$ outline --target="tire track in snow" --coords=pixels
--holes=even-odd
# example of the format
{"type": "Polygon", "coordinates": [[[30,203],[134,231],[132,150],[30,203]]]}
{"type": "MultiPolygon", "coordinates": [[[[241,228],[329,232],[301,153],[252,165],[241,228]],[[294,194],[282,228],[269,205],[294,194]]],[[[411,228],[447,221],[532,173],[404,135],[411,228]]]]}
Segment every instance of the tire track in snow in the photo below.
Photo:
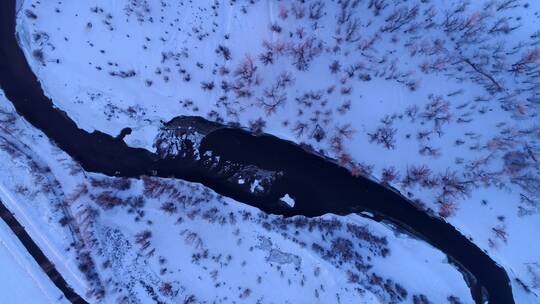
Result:
{"type": "Polygon", "coordinates": [[[25,259],[22,255],[18,250],[14,248],[10,248],[6,241],[0,238],[0,244],[7,252],[20,268],[23,268],[28,275],[37,286],[44,295],[44,296],[48,298],[51,303],[58,302],[59,299],[55,300],[43,286],[42,282],[37,278],[32,268],[26,263],[25,259]]]}
{"type": "MultiPolygon", "coordinates": [[[[0,200],[0,216],[16,236],[45,273],[56,286],[62,291],[64,295],[71,303],[78,304],[84,304],[88,303],[69,286],[65,280],[57,270],[53,263],[48,259],[38,246],[31,238],[24,228],[4,204],[0,200]]],[[[0,185],[0,192],[6,194],[5,190],[0,185]]]]}
{"type": "MultiPolygon", "coordinates": [[[[31,230],[33,236],[39,238],[42,244],[46,246],[49,252],[54,256],[54,261],[63,261],[66,259],[58,251],[56,247],[45,237],[35,225],[22,208],[16,202],[9,192],[0,183],[0,202],[3,202],[0,206],[0,212],[3,212],[2,208],[5,208],[9,214],[12,214],[4,203],[5,201],[12,208],[16,208],[18,212],[17,213],[23,220],[31,230]]],[[[88,287],[85,280],[81,278],[78,274],[71,269],[70,265],[66,263],[62,263],[64,269],[68,271],[70,274],[84,289],[88,289],[88,287]]],[[[26,230],[17,220],[14,215],[10,215],[24,231],[28,236],[31,239],[26,230]]],[[[42,253],[47,260],[49,259],[42,253]]],[[[35,243],[34,241],[34,245],[39,248],[35,243]]]]}

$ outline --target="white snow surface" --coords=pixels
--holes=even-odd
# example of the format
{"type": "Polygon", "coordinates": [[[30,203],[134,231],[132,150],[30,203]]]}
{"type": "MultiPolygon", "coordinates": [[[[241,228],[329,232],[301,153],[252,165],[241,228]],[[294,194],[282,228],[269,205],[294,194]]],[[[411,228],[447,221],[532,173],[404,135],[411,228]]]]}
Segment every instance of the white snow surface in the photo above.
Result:
{"type": "Polygon", "coordinates": [[[61,292],[49,279],[39,266],[33,259],[6,224],[2,221],[0,224],[0,268],[2,272],[0,293],[0,303],[68,303],[61,292]]]}
{"type": "Polygon", "coordinates": [[[521,0],[454,1],[450,0],[412,1],[391,0],[383,1],[159,1],[132,0],[114,1],[96,0],[63,2],[24,0],[18,18],[18,36],[27,58],[48,96],[83,128],[117,135],[123,127],[130,127],[135,131],[125,139],[128,144],[154,151],[153,139],[162,122],[179,115],[199,115],[215,121],[237,123],[307,145],[336,159],[354,174],[363,174],[386,182],[418,202],[420,207],[444,217],[509,271],[517,303],[538,302],[540,291],[540,243],[536,239],[540,232],[539,155],[538,61],[540,2],[521,0]],[[422,166],[429,170],[428,178],[415,179],[413,172],[422,166]],[[452,192],[450,181],[455,181],[464,191],[452,192]],[[37,15],[36,19],[28,17],[27,10],[37,15]]]}

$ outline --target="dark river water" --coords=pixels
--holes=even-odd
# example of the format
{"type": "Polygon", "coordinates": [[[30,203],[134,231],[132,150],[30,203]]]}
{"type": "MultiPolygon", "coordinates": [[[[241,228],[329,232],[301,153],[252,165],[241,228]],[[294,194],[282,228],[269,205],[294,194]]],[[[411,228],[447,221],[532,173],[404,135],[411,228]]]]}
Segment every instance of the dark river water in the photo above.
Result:
{"type": "Polygon", "coordinates": [[[265,212],[287,216],[302,215],[310,217],[330,213],[342,215],[364,211],[373,212],[375,220],[388,222],[422,239],[446,254],[450,260],[463,274],[477,303],[487,300],[491,303],[509,304],[514,302],[508,276],[503,268],[497,264],[484,252],[451,225],[418,209],[407,199],[398,193],[363,177],[352,177],[349,171],[322,157],[309,153],[293,143],[268,135],[256,136],[240,129],[224,128],[212,132],[203,139],[200,145],[201,156],[208,151],[220,157],[220,163],[211,167],[202,162],[179,157],[163,159],[146,150],[128,147],[122,140],[100,132],[90,133],[78,128],[65,112],[55,109],[50,99],[44,96],[39,82],[29,67],[15,37],[15,0],[3,0],[0,9],[0,85],[18,113],[47,136],[63,150],[80,163],[85,170],[113,176],[136,177],[147,175],[177,178],[193,182],[199,182],[223,195],[259,208],[265,212]],[[267,192],[257,195],[241,187],[230,178],[235,175],[234,168],[253,166],[264,170],[282,172],[267,192]],[[278,201],[286,192],[297,202],[292,209],[278,201]]]}

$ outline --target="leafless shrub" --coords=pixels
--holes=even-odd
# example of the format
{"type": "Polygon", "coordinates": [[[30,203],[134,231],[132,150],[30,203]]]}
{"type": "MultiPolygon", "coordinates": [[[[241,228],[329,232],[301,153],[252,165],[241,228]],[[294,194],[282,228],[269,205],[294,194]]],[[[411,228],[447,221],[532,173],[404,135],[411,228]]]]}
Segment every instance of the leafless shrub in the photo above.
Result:
{"type": "Polygon", "coordinates": [[[510,17],[501,17],[497,19],[497,21],[492,26],[489,30],[488,33],[493,34],[508,34],[510,33],[519,27],[520,26],[511,26],[509,22],[510,17]]]}
{"type": "Polygon", "coordinates": [[[133,70],[121,71],[121,70],[119,71],[111,71],[110,70],[109,75],[118,77],[123,78],[130,78],[136,76],[137,73],[133,70]]]}
{"type": "Polygon", "coordinates": [[[359,34],[359,20],[355,18],[354,20],[348,21],[345,25],[345,41],[346,41],[351,43],[358,42],[361,38],[359,34]]]}
{"type": "Polygon", "coordinates": [[[231,52],[229,48],[225,46],[221,45],[220,44],[216,50],[216,53],[221,55],[224,59],[226,61],[232,60],[231,59],[231,52]]]}
{"type": "Polygon", "coordinates": [[[347,232],[348,232],[357,239],[365,241],[369,247],[370,251],[375,254],[380,256],[385,257],[389,255],[390,251],[386,237],[381,237],[377,236],[370,231],[366,226],[361,226],[349,223],[347,225],[347,232]]]}
{"type": "Polygon", "coordinates": [[[350,100],[347,100],[341,105],[337,108],[337,110],[340,114],[344,114],[351,110],[351,105],[352,105],[350,100]]]}
{"type": "Polygon", "coordinates": [[[527,53],[522,56],[520,60],[519,60],[513,64],[512,65],[510,71],[515,74],[513,75],[523,74],[532,71],[538,65],[536,65],[540,60],[540,49],[536,48],[533,49],[529,50],[528,49],[527,53]]]}
{"type": "Polygon", "coordinates": [[[356,131],[355,131],[350,123],[348,123],[338,126],[336,126],[336,132],[337,136],[342,137],[340,138],[352,139],[353,135],[356,131]]]}
{"type": "Polygon", "coordinates": [[[450,109],[449,110],[450,103],[442,98],[442,96],[438,96],[430,95],[429,98],[431,101],[424,107],[424,111],[419,115],[426,121],[433,121],[434,125],[436,131],[440,133],[441,131],[441,127],[445,124],[449,123],[451,118],[450,109]]]}
{"type": "Polygon", "coordinates": [[[323,15],[323,10],[325,5],[324,2],[320,1],[315,1],[309,5],[309,18],[315,21],[319,20],[323,15]]]}
{"type": "Polygon", "coordinates": [[[402,180],[402,187],[410,187],[418,184],[419,185],[424,187],[431,188],[437,185],[437,180],[432,177],[432,172],[428,167],[424,165],[418,166],[412,166],[407,168],[405,177],[402,180]]]}
{"type": "Polygon", "coordinates": [[[262,134],[266,125],[266,121],[259,117],[258,119],[249,122],[249,127],[252,133],[253,132],[255,134],[262,134]]]}
{"type": "Polygon", "coordinates": [[[332,74],[336,74],[337,73],[341,70],[341,66],[339,62],[340,61],[334,60],[330,66],[329,67],[330,70],[332,74]]]}
{"type": "Polygon", "coordinates": [[[317,142],[321,142],[326,136],[326,131],[318,124],[316,124],[311,134],[311,138],[315,139],[317,142]]]}
{"type": "Polygon", "coordinates": [[[248,298],[251,294],[251,289],[249,288],[245,288],[239,296],[240,299],[244,299],[248,298]]]}
{"type": "Polygon", "coordinates": [[[296,19],[302,19],[305,15],[306,11],[304,5],[300,3],[296,2],[292,5],[291,9],[291,13],[292,12],[296,19]]]}
{"type": "Polygon", "coordinates": [[[213,81],[207,82],[203,82],[205,81],[201,82],[201,89],[204,91],[211,91],[213,90],[215,85],[213,81]]]}
{"type": "Polygon", "coordinates": [[[454,215],[458,207],[457,208],[457,203],[453,201],[449,201],[445,200],[447,201],[439,201],[439,209],[438,213],[440,217],[446,218],[454,215]]]}
{"type": "Polygon", "coordinates": [[[121,198],[113,194],[112,191],[105,191],[96,196],[94,201],[100,206],[105,209],[109,209],[113,208],[117,206],[123,206],[127,205],[127,202],[121,198]]]}
{"type": "Polygon", "coordinates": [[[496,9],[497,11],[501,11],[513,8],[519,7],[520,5],[520,4],[519,0],[504,0],[504,1],[497,3],[497,7],[496,9]]]}
{"type": "Polygon", "coordinates": [[[25,16],[30,19],[34,19],[34,20],[38,18],[38,16],[32,11],[28,9],[26,10],[25,11],[25,16]]]}
{"type": "Polygon", "coordinates": [[[291,85],[294,81],[294,79],[290,73],[285,72],[279,75],[275,83],[270,87],[265,89],[263,93],[264,97],[258,98],[259,102],[264,109],[268,116],[269,115],[275,112],[279,106],[283,106],[287,99],[286,88],[291,85]]]}
{"type": "Polygon", "coordinates": [[[389,184],[399,179],[399,173],[396,169],[395,167],[387,167],[389,168],[385,168],[382,170],[381,183],[385,184],[389,184]]]}
{"type": "Polygon", "coordinates": [[[42,49],[36,49],[32,51],[32,55],[36,61],[43,65],[45,62],[45,57],[44,53],[42,49]]]}
{"type": "Polygon", "coordinates": [[[150,247],[150,240],[152,236],[152,232],[149,230],[143,230],[135,235],[135,242],[141,246],[140,250],[143,251],[150,247]]]}
{"type": "Polygon", "coordinates": [[[271,23],[270,29],[272,32],[277,33],[281,33],[282,29],[281,26],[278,25],[280,24],[274,23],[272,25],[271,23]]]}
{"type": "Polygon", "coordinates": [[[420,155],[427,156],[436,157],[440,156],[440,150],[427,145],[425,145],[420,148],[419,153],[420,155]]]}
{"type": "Polygon", "coordinates": [[[501,240],[505,243],[507,243],[507,240],[508,236],[506,231],[506,227],[502,225],[498,225],[498,226],[492,228],[492,230],[496,237],[501,240]]]}
{"type": "Polygon", "coordinates": [[[439,175],[437,182],[438,186],[442,189],[438,199],[441,209],[441,213],[443,216],[447,216],[451,215],[455,211],[457,207],[455,203],[456,199],[466,197],[470,195],[474,182],[469,180],[465,180],[458,176],[456,171],[445,170],[447,171],[443,174],[439,175]]]}
{"type": "Polygon", "coordinates": [[[287,19],[288,17],[289,12],[285,6],[280,6],[279,15],[279,17],[283,20],[287,19]]]}
{"type": "Polygon", "coordinates": [[[414,294],[412,300],[413,300],[413,304],[432,304],[432,303],[428,298],[426,295],[422,294],[414,294]]]}
{"type": "Polygon", "coordinates": [[[312,60],[322,52],[323,46],[322,41],[316,39],[316,38],[312,37],[308,38],[301,42],[292,46],[290,50],[293,57],[293,65],[300,71],[307,71],[312,60]]]}
{"type": "Polygon", "coordinates": [[[346,262],[350,262],[354,258],[357,253],[354,251],[354,247],[352,243],[349,239],[339,237],[332,240],[331,248],[326,255],[332,258],[337,258],[342,261],[346,262]]]}
{"type": "Polygon", "coordinates": [[[259,60],[266,66],[274,63],[274,53],[270,51],[266,51],[268,52],[261,53],[259,56],[259,60]]]}
{"type": "Polygon", "coordinates": [[[236,78],[233,88],[238,98],[248,98],[252,96],[252,87],[259,84],[259,79],[256,73],[257,68],[253,61],[251,57],[247,56],[240,64],[234,72],[234,75],[236,78]]]}
{"type": "Polygon", "coordinates": [[[381,144],[387,149],[394,149],[396,140],[395,141],[395,136],[397,132],[397,129],[393,128],[390,124],[384,124],[384,125],[378,128],[377,129],[374,133],[368,133],[370,142],[376,142],[377,144],[381,144]]]}
{"type": "Polygon", "coordinates": [[[162,204],[160,208],[162,210],[169,214],[173,214],[176,213],[177,209],[177,205],[172,202],[166,202],[162,204]]]}
{"type": "Polygon", "coordinates": [[[295,134],[297,138],[298,138],[302,137],[304,133],[307,130],[308,126],[309,125],[303,122],[297,121],[295,125],[292,130],[295,134]]]}
{"type": "Polygon", "coordinates": [[[375,16],[379,16],[381,11],[388,7],[388,4],[386,0],[370,0],[368,8],[372,9],[373,13],[375,16]]]}
{"type": "Polygon", "coordinates": [[[536,289],[536,288],[540,288],[540,265],[537,263],[529,263],[527,266],[527,270],[532,279],[532,287],[536,289]]]}
{"type": "Polygon", "coordinates": [[[463,304],[460,299],[457,296],[451,295],[447,297],[448,303],[451,304],[463,304]]]}
{"type": "Polygon", "coordinates": [[[118,190],[123,191],[130,189],[131,185],[131,183],[130,179],[124,178],[92,178],[94,177],[90,178],[90,183],[93,187],[98,188],[105,188],[114,189],[118,190]]]}
{"type": "Polygon", "coordinates": [[[511,178],[511,182],[518,185],[525,191],[535,197],[540,199],[540,177],[537,170],[536,173],[532,172],[528,172],[521,175],[517,176],[511,178]]]}
{"type": "Polygon", "coordinates": [[[505,171],[511,174],[515,174],[520,172],[530,166],[528,159],[529,156],[525,153],[520,151],[510,151],[505,153],[503,157],[505,171]]]}
{"type": "Polygon", "coordinates": [[[297,103],[301,105],[309,108],[315,105],[324,103],[325,101],[323,98],[323,91],[309,91],[294,99],[298,102],[297,103]]]}
{"type": "Polygon", "coordinates": [[[494,76],[483,69],[480,64],[472,62],[472,60],[466,58],[462,61],[472,68],[472,70],[480,75],[480,78],[472,78],[478,81],[479,83],[484,84],[485,87],[487,91],[493,93],[503,91],[503,88],[499,81],[494,76]],[[484,79],[488,81],[482,81],[484,79]]]}
{"type": "Polygon", "coordinates": [[[522,217],[534,214],[537,212],[540,212],[540,198],[535,199],[521,193],[520,196],[520,201],[523,206],[519,206],[518,209],[518,216],[522,217]]]}
{"type": "Polygon", "coordinates": [[[383,32],[392,32],[396,31],[401,28],[405,25],[412,23],[416,18],[419,12],[419,5],[415,5],[412,7],[404,6],[395,9],[395,11],[386,18],[386,25],[382,29],[383,32]]]}
{"type": "Polygon", "coordinates": [[[183,304],[193,304],[197,302],[195,295],[189,295],[184,298],[183,304]]]}

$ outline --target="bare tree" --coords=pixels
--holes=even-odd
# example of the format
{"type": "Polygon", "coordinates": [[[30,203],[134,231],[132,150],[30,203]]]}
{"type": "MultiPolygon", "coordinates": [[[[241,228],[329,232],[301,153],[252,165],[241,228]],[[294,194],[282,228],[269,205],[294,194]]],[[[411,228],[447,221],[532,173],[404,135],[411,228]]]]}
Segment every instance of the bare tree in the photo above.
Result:
{"type": "Polygon", "coordinates": [[[417,4],[412,7],[404,6],[395,9],[395,11],[386,18],[386,25],[382,29],[383,32],[392,32],[396,31],[400,29],[405,25],[412,23],[416,18],[419,12],[419,7],[417,4]]]}
{"type": "Polygon", "coordinates": [[[395,141],[395,136],[397,132],[397,129],[393,128],[390,124],[384,124],[384,125],[378,128],[377,129],[374,133],[368,133],[368,134],[370,138],[370,142],[375,142],[379,144],[381,144],[387,149],[394,149],[396,140],[395,141]]]}

